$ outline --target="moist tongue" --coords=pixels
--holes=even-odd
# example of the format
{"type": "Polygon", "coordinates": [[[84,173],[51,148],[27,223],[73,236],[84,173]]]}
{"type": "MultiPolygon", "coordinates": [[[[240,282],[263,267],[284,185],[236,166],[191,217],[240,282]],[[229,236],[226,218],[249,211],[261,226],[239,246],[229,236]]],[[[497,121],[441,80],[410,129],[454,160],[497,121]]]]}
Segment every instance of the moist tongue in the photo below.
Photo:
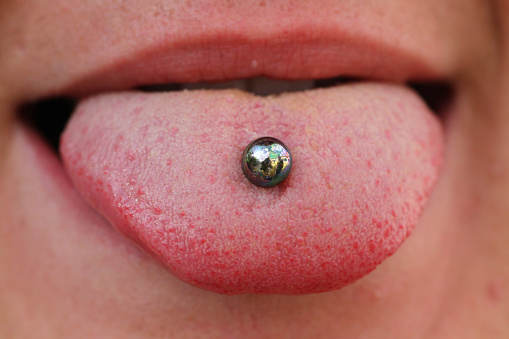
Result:
{"type": "Polygon", "coordinates": [[[443,153],[443,132],[440,124],[418,96],[404,86],[365,83],[272,96],[264,98],[236,90],[205,90],[159,93],[128,92],[98,95],[81,102],[60,141],[64,164],[78,192],[120,232],[132,240],[179,278],[198,287],[225,294],[259,293],[304,294],[338,289],[357,280],[371,271],[398,248],[415,226],[437,176],[443,153]],[[289,178],[278,186],[267,189],[254,186],[243,175],[240,162],[244,147],[262,135],[281,139],[291,150],[294,162],[289,178]]]}

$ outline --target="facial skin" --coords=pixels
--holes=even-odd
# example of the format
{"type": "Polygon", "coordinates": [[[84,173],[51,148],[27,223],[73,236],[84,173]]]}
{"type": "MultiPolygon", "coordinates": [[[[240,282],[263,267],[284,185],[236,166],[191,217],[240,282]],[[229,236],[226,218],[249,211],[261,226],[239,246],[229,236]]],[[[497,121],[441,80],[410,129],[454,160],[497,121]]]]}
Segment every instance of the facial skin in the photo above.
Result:
{"type": "MultiPolygon", "coordinates": [[[[122,1],[94,2],[51,0],[6,1],[0,4],[0,200],[0,337],[5,338],[145,338],[149,337],[196,338],[497,338],[509,337],[508,259],[509,217],[509,57],[507,53],[509,37],[509,1],[442,0],[430,1],[324,1],[241,2],[122,1]],[[141,49],[165,43],[170,56],[178,41],[233,30],[251,35],[248,41],[267,42],[291,29],[314,26],[318,22],[330,23],[328,34],[334,35],[335,24],[355,36],[369,36],[378,41],[397,41],[396,46],[427,61],[438,78],[454,87],[454,100],[443,121],[446,139],[445,157],[441,173],[415,230],[398,251],[367,276],[337,291],[296,296],[272,295],[221,295],[183,283],[119,233],[89,207],[75,191],[57,157],[22,126],[17,109],[22,105],[58,94],[77,97],[109,90],[121,90],[165,80],[166,67],[155,67],[141,84],[137,81],[150,65],[122,66],[124,61],[141,49]]],[[[242,45],[242,40],[232,40],[232,44],[242,45]]]]}

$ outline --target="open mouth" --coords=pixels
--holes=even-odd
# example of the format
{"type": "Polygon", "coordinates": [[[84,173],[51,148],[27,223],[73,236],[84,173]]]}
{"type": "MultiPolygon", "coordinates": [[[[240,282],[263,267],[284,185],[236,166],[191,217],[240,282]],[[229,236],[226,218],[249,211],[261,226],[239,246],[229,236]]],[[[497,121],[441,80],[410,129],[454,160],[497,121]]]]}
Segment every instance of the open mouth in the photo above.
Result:
{"type": "Polygon", "coordinates": [[[180,279],[198,287],[225,294],[308,294],[338,289],[359,280],[395,252],[415,227],[439,173],[444,152],[444,118],[453,99],[452,87],[429,65],[387,47],[365,43],[363,48],[350,37],[340,43],[310,39],[298,44],[301,53],[284,53],[296,44],[293,38],[258,49],[259,41],[220,41],[216,38],[207,40],[206,53],[197,47],[174,45],[134,54],[121,62],[104,66],[49,94],[47,98],[23,107],[21,117],[44,138],[44,147],[53,147],[75,189],[91,207],[90,215],[100,214],[115,228],[180,279]],[[263,136],[277,137],[290,147],[294,161],[290,175],[285,182],[271,189],[256,188],[243,176],[239,161],[243,150],[252,140],[263,136]],[[215,51],[224,51],[233,48],[228,56],[215,51]]]}
{"type": "MultiPolygon", "coordinates": [[[[296,81],[279,80],[262,77],[252,79],[220,82],[180,83],[158,84],[141,86],[136,89],[145,92],[164,92],[200,89],[230,89],[234,88],[252,93],[259,96],[264,96],[336,86],[343,84],[361,81],[360,79],[338,77],[338,78],[296,81]]],[[[78,102],[77,98],[70,96],[54,96],[23,105],[20,109],[20,117],[34,129],[58,155],[60,137],[78,102]],[[52,118],[47,119],[48,115],[52,118]]],[[[451,85],[443,81],[406,83],[406,85],[416,91],[429,108],[443,123],[446,119],[450,105],[454,100],[454,93],[451,85]]]]}
{"type": "MultiPolygon", "coordinates": [[[[140,87],[143,92],[107,95],[78,110],[84,121],[70,122],[61,151],[58,145],[63,130],[75,109],[75,101],[68,97],[40,101],[24,108],[24,116],[56,152],[61,152],[68,172],[80,194],[119,231],[139,245],[181,279],[199,287],[226,294],[253,293],[304,294],[338,289],[361,278],[394,252],[414,228],[438,174],[443,150],[442,126],[436,116],[443,116],[451,95],[450,88],[442,83],[414,85],[421,93],[421,98],[398,85],[374,84],[344,79],[288,81],[257,78],[228,82],[158,85],[140,87]],[[296,169],[286,184],[267,190],[251,186],[240,173],[239,157],[248,141],[264,134],[270,134],[290,141],[296,152],[296,169]],[[353,113],[326,107],[319,117],[295,115],[295,106],[260,104],[259,96],[266,96],[274,101],[292,97],[292,92],[298,96],[313,96],[312,101],[346,104],[353,113]],[[175,117],[183,112],[164,109],[166,104],[186,105],[196,94],[206,100],[196,111],[215,115],[211,121],[196,113],[187,122],[175,117]],[[250,104],[260,107],[237,118],[234,125],[227,126],[228,118],[214,111],[220,110],[233,117],[250,104]],[[217,89],[239,89],[256,94],[235,104],[237,91],[217,89]],[[347,97],[362,93],[366,101],[361,108],[349,102],[347,97]],[[391,103],[384,103],[386,97],[396,97],[401,114],[393,116],[391,103]],[[137,110],[146,117],[125,125],[125,120],[137,110]],[[145,138],[161,125],[166,126],[158,132],[158,140],[148,142],[145,138]],[[159,101],[154,108],[140,109],[140,102],[159,101]],[[305,135],[308,128],[316,129],[317,139],[305,135]],[[125,102],[112,111],[109,100],[125,102]],[[405,115],[410,117],[418,112],[418,122],[404,120],[405,115]],[[104,127],[106,123],[101,117],[120,124],[104,127]],[[46,117],[50,114],[55,117],[48,125],[46,117]],[[176,94],[168,103],[163,97],[176,94]],[[214,125],[219,115],[224,121],[214,125]],[[99,137],[109,132],[111,139],[99,137]],[[147,115],[154,123],[146,124],[147,115]],[[223,137],[225,132],[233,144],[223,137]],[[84,130],[97,131],[86,134],[84,130]]],[[[312,104],[304,112],[313,111],[312,104]]]]}

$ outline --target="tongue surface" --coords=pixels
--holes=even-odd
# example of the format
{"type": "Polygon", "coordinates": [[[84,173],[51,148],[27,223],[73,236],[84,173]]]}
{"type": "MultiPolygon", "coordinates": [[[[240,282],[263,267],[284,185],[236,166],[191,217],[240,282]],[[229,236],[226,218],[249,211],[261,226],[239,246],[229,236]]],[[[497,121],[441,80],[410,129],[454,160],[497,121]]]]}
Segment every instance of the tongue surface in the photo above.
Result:
{"type": "Polygon", "coordinates": [[[61,150],[65,167],[80,194],[119,231],[139,245],[182,280],[202,288],[225,294],[257,293],[304,294],[338,289],[364,276],[395,251],[415,227],[424,204],[437,177],[443,151],[443,133],[440,124],[417,95],[408,89],[394,85],[364,83],[263,98],[236,90],[211,91],[203,90],[151,94],[136,92],[106,94],[90,98],[81,103],[62,137],[61,150]],[[244,147],[261,135],[281,139],[291,150],[294,163],[289,177],[281,185],[268,189],[253,186],[243,175],[240,162],[244,147]]]}

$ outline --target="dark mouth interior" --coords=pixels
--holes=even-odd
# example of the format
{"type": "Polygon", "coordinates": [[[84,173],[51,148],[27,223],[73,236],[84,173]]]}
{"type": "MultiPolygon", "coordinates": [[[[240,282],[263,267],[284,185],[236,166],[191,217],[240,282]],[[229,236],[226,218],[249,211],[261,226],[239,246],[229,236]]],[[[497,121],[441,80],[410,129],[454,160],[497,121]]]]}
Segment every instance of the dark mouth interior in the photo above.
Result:
{"type": "MultiPolygon", "coordinates": [[[[260,96],[277,95],[284,93],[302,91],[307,89],[322,88],[330,87],[356,81],[356,78],[342,77],[338,77],[322,79],[291,81],[275,79],[270,79],[263,77],[241,80],[244,84],[243,90],[253,93],[260,96]],[[260,88],[257,85],[260,81],[258,80],[264,80],[270,82],[270,88],[260,88]]],[[[227,81],[223,82],[215,82],[191,83],[185,84],[181,83],[163,84],[156,84],[138,87],[138,90],[146,92],[157,92],[178,91],[186,89],[221,89],[236,88],[237,81],[227,81]]]]}
{"type": "Polygon", "coordinates": [[[38,133],[58,155],[60,137],[77,104],[77,100],[70,97],[53,97],[24,105],[19,109],[19,115],[22,121],[27,124],[38,133]]]}
{"type": "MultiPolygon", "coordinates": [[[[63,96],[43,99],[33,103],[29,103],[22,106],[19,111],[20,119],[27,124],[37,132],[58,155],[60,137],[77,104],[77,99],[70,97],[63,96]]],[[[450,84],[443,82],[408,83],[409,87],[414,89],[423,99],[432,111],[438,116],[443,119],[454,97],[453,87],[450,84]]],[[[323,88],[335,86],[354,81],[356,79],[344,78],[343,77],[326,79],[314,80],[312,88],[323,88]]],[[[141,86],[138,90],[149,92],[178,91],[186,87],[181,84],[162,84],[160,85],[141,86]]],[[[271,92],[271,94],[280,94],[271,92]]]]}

